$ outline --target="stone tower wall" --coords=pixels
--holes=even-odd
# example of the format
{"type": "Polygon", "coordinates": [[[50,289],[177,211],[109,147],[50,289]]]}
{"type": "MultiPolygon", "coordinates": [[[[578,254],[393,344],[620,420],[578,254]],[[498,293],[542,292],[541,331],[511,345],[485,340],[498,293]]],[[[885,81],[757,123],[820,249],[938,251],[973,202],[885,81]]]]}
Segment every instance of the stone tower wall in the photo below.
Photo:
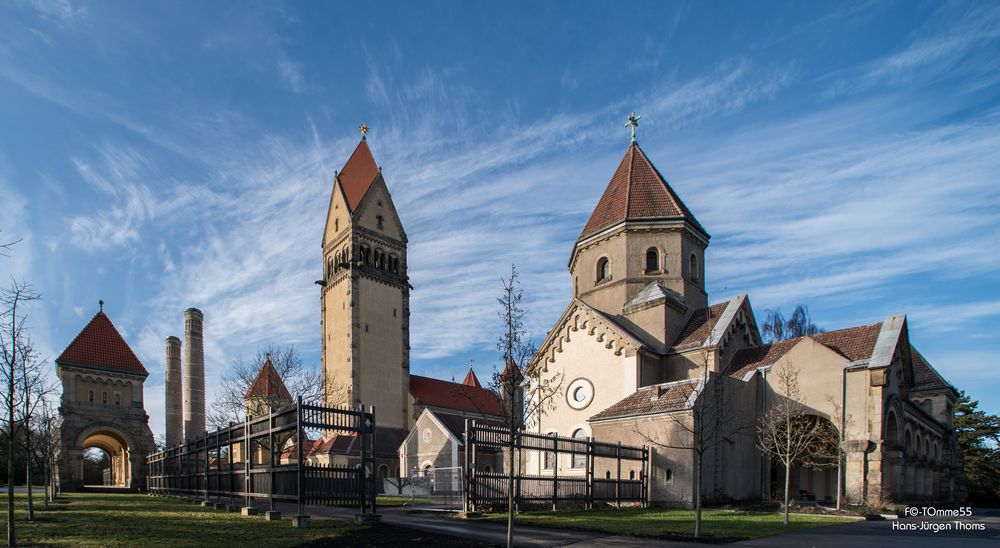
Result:
{"type": "Polygon", "coordinates": [[[173,447],[182,442],[183,438],[184,418],[182,385],[181,346],[181,339],[171,336],[166,338],[165,381],[165,387],[166,443],[168,447],[173,447]]]}
{"type": "Polygon", "coordinates": [[[203,314],[199,309],[189,308],[184,312],[185,322],[185,345],[183,373],[184,385],[184,439],[193,439],[205,433],[205,387],[203,337],[203,314]]]}

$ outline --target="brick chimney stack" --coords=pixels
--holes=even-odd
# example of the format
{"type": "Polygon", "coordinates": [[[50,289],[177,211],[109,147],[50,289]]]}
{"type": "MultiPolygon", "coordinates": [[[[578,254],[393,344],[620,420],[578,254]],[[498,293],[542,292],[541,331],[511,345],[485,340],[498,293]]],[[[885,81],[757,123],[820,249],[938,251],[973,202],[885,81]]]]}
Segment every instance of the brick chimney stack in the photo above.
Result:
{"type": "Polygon", "coordinates": [[[165,399],[166,431],[166,443],[167,447],[175,446],[183,441],[183,407],[181,353],[181,340],[174,336],[168,336],[166,340],[165,399]]]}
{"type": "Polygon", "coordinates": [[[185,325],[184,363],[183,368],[184,390],[184,438],[190,440],[202,435],[206,432],[205,419],[205,386],[203,336],[203,313],[195,308],[190,308],[184,311],[185,325]]]}

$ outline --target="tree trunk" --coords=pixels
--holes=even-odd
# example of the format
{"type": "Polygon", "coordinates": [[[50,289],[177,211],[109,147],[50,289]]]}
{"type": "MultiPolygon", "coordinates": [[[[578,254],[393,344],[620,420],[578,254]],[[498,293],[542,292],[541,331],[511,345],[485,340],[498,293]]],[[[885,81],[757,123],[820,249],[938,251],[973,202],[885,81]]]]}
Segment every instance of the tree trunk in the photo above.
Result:
{"type": "Polygon", "coordinates": [[[26,456],[27,460],[26,465],[27,502],[27,521],[33,521],[33,501],[32,478],[32,456],[30,438],[30,430],[26,424],[25,432],[26,436],[26,456]]]}
{"type": "Polygon", "coordinates": [[[7,464],[8,476],[7,525],[7,542],[10,547],[16,546],[14,501],[14,461],[15,433],[14,410],[15,376],[15,370],[17,346],[16,330],[17,312],[15,304],[11,316],[11,346],[12,358],[10,363],[7,408],[8,407],[8,460],[7,464]]]}
{"type": "Polygon", "coordinates": [[[789,507],[790,485],[790,462],[785,462],[785,474],[784,497],[783,522],[784,525],[788,525],[789,521],[789,507]]]}
{"type": "Polygon", "coordinates": [[[695,507],[696,511],[694,537],[696,538],[700,538],[702,521],[702,502],[701,498],[702,482],[702,474],[703,470],[702,463],[702,455],[696,452],[695,454],[696,462],[695,502],[695,507]]]}

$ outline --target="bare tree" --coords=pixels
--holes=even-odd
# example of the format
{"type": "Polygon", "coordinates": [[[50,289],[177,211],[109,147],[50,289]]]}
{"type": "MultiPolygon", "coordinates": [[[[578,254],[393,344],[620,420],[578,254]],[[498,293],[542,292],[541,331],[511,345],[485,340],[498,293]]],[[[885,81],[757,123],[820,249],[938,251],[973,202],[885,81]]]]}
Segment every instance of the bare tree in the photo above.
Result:
{"type": "Polygon", "coordinates": [[[0,376],[5,382],[6,391],[2,394],[7,417],[8,450],[7,541],[9,546],[16,546],[14,502],[14,452],[17,428],[16,414],[21,405],[24,396],[18,384],[18,373],[22,353],[29,353],[29,340],[25,329],[26,319],[25,307],[31,302],[41,298],[27,282],[12,280],[10,287],[0,291],[0,370],[0,376]]]}
{"type": "Polygon", "coordinates": [[[520,458],[516,451],[517,435],[531,425],[532,421],[551,410],[555,404],[554,397],[560,393],[564,375],[560,372],[544,378],[541,370],[531,370],[529,364],[536,352],[536,348],[524,326],[523,292],[515,264],[511,265],[510,276],[501,278],[502,294],[497,299],[499,306],[498,314],[503,326],[503,331],[497,342],[497,350],[501,352],[503,368],[495,367],[489,386],[501,397],[505,425],[509,432],[506,455],[508,484],[507,525],[507,547],[513,546],[513,527],[515,484],[515,458],[520,458]],[[528,391],[528,397],[523,396],[528,391]]]}
{"type": "Polygon", "coordinates": [[[28,338],[24,337],[25,344],[18,358],[19,364],[18,373],[20,377],[19,382],[22,392],[21,406],[18,412],[18,421],[23,431],[24,441],[27,493],[27,519],[31,522],[34,518],[34,509],[32,475],[35,452],[33,446],[33,435],[32,424],[36,421],[38,413],[46,398],[55,392],[55,386],[45,367],[45,361],[39,358],[36,351],[28,338]]]}
{"type": "MultiPolygon", "coordinates": [[[[228,372],[224,375],[220,389],[213,402],[208,417],[208,422],[213,429],[227,427],[230,423],[244,421],[246,414],[246,393],[266,360],[270,358],[273,366],[293,398],[300,395],[304,401],[322,401],[324,393],[321,371],[306,367],[294,346],[267,345],[258,349],[252,358],[244,359],[241,355],[233,361],[228,372]]],[[[276,407],[280,403],[276,400],[272,402],[264,402],[276,407]]]]}
{"type": "Polygon", "coordinates": [[[45,491],[44,504],[47,509],[49,502],[56,500],[56,469],[55,454],[58,448],[58,441],[55,437],[55,432],[58,415],[53,402],[48,399],[42,399],[41,408],[38,421],[39,425],[36,429],[39,435],[39,449],[42,455],[42,462],[44,471],[45,491]]]}
{"type": "Polygon", "coordinates": [[[807,306],[799,303],[794,309],[791,315],[787,320],[779,309],[768,310],[762,326],[762,337],[769,342],[775,342],[820,333],[824,331],[817,326],[813,322],[807,306]]]}
{"type": "Polygon", "coordinates": [[[783,523],[788,524],[790,493],[791,468],[795,465],[817,468],[835,465],[840,446],[837,432],[825,419],[809,413],[807,408],[801,403],[801,394],[798,378],[798,369],[789,363],[774,369],[771,385],[775,391],[775,398],[759,417],[757,427],[757,446],[769,458],[780,463],[784,469],[783,523]]]}
{"type": "Polygon", "coordinates": [[[713,378],[709,371],[709,359],[711,350],[706,349],[701,352],[702,366],[702,375],[699,383],[700,395],[695,399],[689,414],[672,414],[667,417],[677,426],[689,443],[676,443],[644,432],[636,425],[635,430],[637,434],[650,444],[661,448],[691,450],[695,459],[694,468],[695,538],[700,538],[702,526],[703,466],[706,453],[714,450],[724,444],[731,445],[735,444],[739,436],[747,435],[752,426],[747,424],[744,413],[733,404],[722,379],[713,378]]]}

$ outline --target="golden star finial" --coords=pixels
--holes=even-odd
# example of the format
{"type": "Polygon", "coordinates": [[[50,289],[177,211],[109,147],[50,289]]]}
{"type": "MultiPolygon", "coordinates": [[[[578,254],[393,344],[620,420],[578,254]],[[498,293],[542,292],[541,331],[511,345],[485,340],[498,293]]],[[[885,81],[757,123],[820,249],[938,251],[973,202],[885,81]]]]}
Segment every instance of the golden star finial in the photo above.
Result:
{"type": "Polygon", "coordinates": [[[363,138],[365,138],[367,134],[368,130],[368,126],[364,123],[363,123],[359,126],[359,130],[361,133],[363,138]]]}
{"type": "Polygon", "coordinates": [[[638,121],[642,118],[633,111],[628,117],[628,121],[625,125],[625,127],[631,127],[631,142],[634,143],[636,142],[636,129],[638,126],[638,121]]]}

